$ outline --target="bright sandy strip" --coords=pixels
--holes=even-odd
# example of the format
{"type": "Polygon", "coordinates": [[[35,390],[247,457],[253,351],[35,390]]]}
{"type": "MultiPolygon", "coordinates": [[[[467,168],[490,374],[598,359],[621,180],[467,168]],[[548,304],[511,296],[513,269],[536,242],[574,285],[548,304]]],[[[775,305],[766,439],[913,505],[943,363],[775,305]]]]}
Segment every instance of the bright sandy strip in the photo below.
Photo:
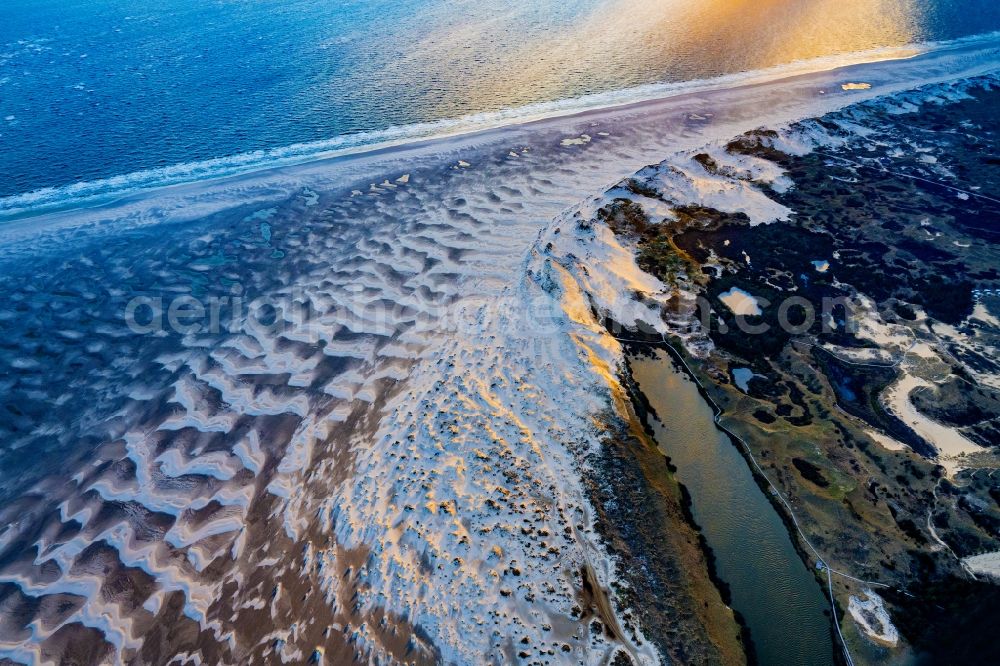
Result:
{"type": "Polygon", "coordinates": [[[0,242],[52,233],[53,227],[74,227],[127,219],[129,224],[146,224],[164,220],[190,220],[243,203],[283,200],[305,187],[327,191],[374,178],[402,166],[435,161],[445,155],[467,154],[498,146],[518,146],[549,137],[559,146],[564,139],[590,136],[595,124],[617,128],[610,139],[623,154],[607,165],[609,183],[664,155],[661,146],[668,145],[677,151],[724,139],[758,126],[783,124],[828,113],[845,105],[925,85],[988,74],[1000,70],[1000,35],[940,44],[928,51],[906,59],[878,61],[743,85],[736,79],[721,79],[718,88],[675,92],[662,98],[621,106],[594,110],[444,138],[421,141],[234,176],[143,191],[89,209],[65,210],[2,224],[0,242]],[[861,90],[843,90],[843,85],[861,79],[871,86],[861,90]]]}
{"type": "Polygon", "coordinates": [[[734,314],[746,316],[758,316],[763,313],[755,297],[741,289],[734,287],[727,292],[720,294],[719,298],[734,314]]]}
{"type": "Polygon", "coordinates": [[[912,392],[918,388],[931,388],[933,383],[910,374],[905,375],[885,393],[885,402],[890,411],[897,416],[920,436],[933,445],[943,458],[954,458],[962,455],[981,452],[983,448],[962,435],[957,429],[940,424],[921,413],[915,408],[909,397],[912,392]]]}
{"type": "Polygon", "coordinates": [[[849,598],[849,611],[852,617],[866,635],[881,644],[895,647],[899,641],[899,634],[892,622],[881,597],[868,588],[864,592],[865,598],[853,595],[849,598]]]}
{"type": "MultiPolygon", "coordinates": [[[[27,577],[15,558],[0,566],[0,580],[16,584],[30,597],[71,593],[85,600],[68,618],[52,604],[35,604],[31,639],[0,647],[0,655],[37,664],[44,640],[70,620],[96,629],[123,653],[143,645],[146,627],[171,594],[183,594],[185,622],[196,623],[206,647],[265,658],[270,651],[299,664],[325,642],[324,629],[351,624],[354,643],[386,658],[397,633],[416,635],[404,626],[378,622],[381,608],[421,628],[444,662],[468,663],[503,653],[505,636],[541,651],[572,644],[573,661],[607,664],[620,646],[643,664],[657,661],[648,641],[593,636],[573,609],[580,569],[589,568],[603,588],[615,581],[614,563],[599,537],[575,454],[600,446],[594,416],[625,400],[616,379],[622,349],[592,315],[594,305],[626,323],[658,314],[633,298],[664,291],[605,226],[587,232],[573,216],[575,207],[645,166],[764,125],[778,126],[872,97],[1000,70],[1000,42],[955,45],[908,60],[870,64],[753,85],[679,95],[667,99],[137,194],[107,205],[0,224],[0,259],[23,269],[52,255],[71,268],[51,271],[62,292],[82,300],[81,285],[189,293],[192,272],[213,276],[207,249],[243,242],[238,275],[260,294],[308,303],[319,315],[275,333],[245,324],[199,340],[126,334],[120,311],[100,310],[101,322],[86,324],[74,309],[53,309],[54,326],[85,336],[111,359],[132,359],[118,374],[60,379],[64,362],[43,368],[53,410],[39,427],[56,432],[109,418],[107,412],[55,420],[60,390],[93,397],[124,385],[119,445],[93,452],[85,474],[77,466],[32,495],[3,538],[27,545],[64,574],[53,578],[27,577]],[[107,559],[144,571],[151,591],[141,606],[120,606],[100,594],[105,568],[73,565],[97,540],[108,544],[107,559]],[[122,504],[173,518],[163,538],[147,538],[141,520],[91,520],[122,504]],[[58,543],[51,541],[52,528],[32,517],[91,526],[58,543]],[[266,622],[241,621],[236,602],[267,607],[266,622]],[[128,236],[129,247],[104,242],[125,230],[178,222],[128,236]],[[185,445],[185,432],[219,444],[210,450],[185,445]],[[188,508],[221,507],[208,524],[188,508]],[[842,91],[843,82],[870,81],[872,90],[842,91]],[[250,511],[259,503],[270,508],[265,517],[250,511]]],[[[25,357],[38,346],[29,327],[10,328],[7,351],[25,357]]],[[[680,193],[705,193],[685,181],[671,184],[680,193]]],[[[34,297],[27,307],[50,306],[34,297]]]]}
{"type": "Polygon", "coordinates": [[[967,567],[975,573],[1000,578],[1000,551],[999,551],[964,558],[963,562],[967,567]]]}

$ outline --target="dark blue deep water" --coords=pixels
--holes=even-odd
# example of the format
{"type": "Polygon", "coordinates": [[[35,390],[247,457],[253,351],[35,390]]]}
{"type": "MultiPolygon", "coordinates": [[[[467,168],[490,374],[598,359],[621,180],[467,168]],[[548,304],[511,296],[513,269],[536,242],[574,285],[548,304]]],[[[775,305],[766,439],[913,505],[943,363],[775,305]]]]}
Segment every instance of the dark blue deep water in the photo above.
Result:
{"type": "Polygon", "coordinates": [[[656,82],[685,81],[762,68],[798,60],[956,37],[1000,29],[1000,4],[993,0],[686,0],[668,3],[642,0],[501,0],[492,3],[446,0],[6,0],[0,4],[0,213],[92,194],[201,178],[258,166],[286,157],[432,133],[442,120],[613,91],[656,82]],[[23,196],[48,187],[48,193],[23,196]]]}

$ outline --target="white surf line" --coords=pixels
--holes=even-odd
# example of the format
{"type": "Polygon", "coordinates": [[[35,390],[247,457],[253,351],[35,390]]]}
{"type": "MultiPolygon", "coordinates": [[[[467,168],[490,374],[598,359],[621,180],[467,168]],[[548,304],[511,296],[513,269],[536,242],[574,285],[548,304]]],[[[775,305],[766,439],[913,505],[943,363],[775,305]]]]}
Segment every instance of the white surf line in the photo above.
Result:
{"type": "Polygon", "coordinates": [[[715,90],[763,84],[802,76],[828,73],[839,69],[943,54],[960,49],[983,49],[1000,42],[1000,31],[955,39],[911,44],[790,62],[763,69],[687,81],[650,83],[625,89],[542,102],[511,108],[434,121],[421,121],[353,134],[336,136],[314,142],[299,143],[155,168],[142,169],[88,181],[41,188],[0,198],[0,219],[36,215],[69,207],[75,209],[94,204],[99,205],[141,192],[200,182],[207,182],[274,169],[304,165],[332,158],[358,155],[541,121],[555,120],[598,111],[609,111],[686,95],[706,93],[715,90]]]}
{"type": "MultiPolygon", "coordinates": [[[[17,239],[52,233],[56,227],[76,226],[99,221],[102,227],[130,216],[134,225],[154,224],[165,219],[184,221],[201,218],[233,205],[237,195],[240,203],[274,201],[288,188],[332,191],[351,187],[372,174],[384,177],[385,167],[402,168],[401,160],[421,160],[459,147],[474,148],[495,142],[523,144],[527,132],[545,134],[581,129],[586,121],[621,122],[627,127],[640,128],[675,111],[706,103],[706,96],[718,96],[716,103],[741,105],[764,96],[777,97],[762,116],[759,111],[753,126],[784,124],[819,115],[850,105],[924,86],[991,75],[1000,70],[1000,32],[977,40],[937,44],[907,59],[862,63],[849,68],[815,71],[805,76],[772,76],[758,81],[742,78],[698,83],[702,87],[673,89],[670,95],[558,115],[538,120],[521,119],[493,129],[458,132],[446,137],[401,141],[389,147],[368,146],[347,156],[318,154],[287,167],[272,161],[237,174],[210,173],[198,180],[164,186],[144,184],[108,195],[66,197],[51,205],[43,203],[16,210],[4,207],[11,199],[0,202],[0,247],[17,239]],[[876,84],[867,93],[833,93],[829,86],[845,77],[862,77],[876,84]],[[148,213],[155,199],[156,215],[148,213]]],[[[709,129],[729,137],[748,129],[737,116],[709,129]]]]}

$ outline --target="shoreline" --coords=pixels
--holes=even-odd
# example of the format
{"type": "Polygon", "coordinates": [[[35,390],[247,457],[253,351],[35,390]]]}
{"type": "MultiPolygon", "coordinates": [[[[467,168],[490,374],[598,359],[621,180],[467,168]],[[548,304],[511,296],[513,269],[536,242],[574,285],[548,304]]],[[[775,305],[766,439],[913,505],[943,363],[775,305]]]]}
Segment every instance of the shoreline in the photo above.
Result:
{"type": "MultiPolygon", "coordinates": [[[[161,541],[115,541],[111,559],[129,568],[156,547],[191,568],[151,567],[121,623],[101,627],[89,644],[114,643],[123,661],[147,646],[159,656],[203,649],[207,660],[261,660],[273,653],[295,661],[318,647],[353,650],[323,628],[355,625],[355,637],[374,658],[403,649],[397,635],[417,635],[437,661],[467,661],[490,651],[511,658],[567,652],[604,664],[617,654],[656,656],[643,625],[621,638],[633,625],[629,603],[608,617],[607,590],[617,590],[613,549],[600,527],[610,523],[596,501],[576,463],[605,444],[598,427],[610,399],[635,435],[634,406],[614,373],[621,349],[595,319],[599,308],[619,316],[650,283],[617,244],[579,244],[595,228],[582,218],[606,181],[714,138],[867,100],[881,111],[902,107],[928,92],[882,97],[939,77],[996,81],[1000,52],[995,48],[859,67],[825,74],[651,102],[642,108],[611,111],[354,157],[134,196],[112,205],[0,225],[0,262],[8,262],[13,290],[8,302],[10,375],[25,379],[10,391],[31,424],[30,439],[15,431],[12,450],[33,450],[42,470],[61,453],[47,433],[65,431],[69,444],[105,429],[125,442],[94,451],[93,472],[64,483],[55,474],[16,519],[12,550],[26,548],[46,526],[33,515],[75,519],[114,514],[120,536],[139,528],[116,508],[126,499],[154,513],[216,499],[234,507],[215,517],[180,513],[161,541]],[[225,291],[234,283],[253,295],[297,298],[329,317],[270,332],[246,325],[195,340],[174,329],[161,338],[123,332],[121,314],[127,296],[225,291]],[[532,329],[522,317],[536,303],[556,307],[555,328],[532,329]],[[276,580],[287,591],[248,607],[237,603],[276,580]],[[579,594],[599,611],[601,633],[576,608],[579,594]],[[177,611],[179,590],[186,618],[160,616],[161,606],[177,611]],[[156,481],[163,472],[186,480],[163,489],[156,481]],[[38,321],[52,334],[39,354],[38,321]],[[843,86],[859,80],[875,84],[871,93],[843,86]],[[538,623],[542,611],[558,619],[551,626],[538,623]],[[174,629],[162,640],[149,626],[174,629]],[[96,345],[83,358],[78,341],[96,345]],[[191,436],[209,445],[192,450],[191,436]]],[[[822,571],[808,565],[810,551],[821,559],[795,517],[810,515],[757,459],[732,408],[673,336],[661,336],[715,412],[711,419],[741,454],[732,470],[745,463],[792,535],[791,542],[811,570],[794,587],[801,590],[811,577],[834,596],[832,575],[855,570],[838,558],[822,571]]],[[[653,446],[639,471],[674,499],[662,512],[675,520],[616,521],[655,546],[664,531],[693,587],[717,597],[686,522],[684,492],[666,484],[662,451],[653,446]]],[[[46,630],[30,637],[39,654],[61,622],[26,604],[21,610],[46,630]]],[[[68,563],[86,548],[90,531],[46,552],[52,561],[68,563]]],[[[81,605],[80,617],[107,617],[109,605],[96,593],[81,605]]],[[[604,504],[635,514],[641,496],[614,492],[604,504]]],[[[737,636],[721,600],[708,613],[726,628],[729,647],[737,636]]],[[[635,472],[625,440],[615,454],[624,473],[635,472]]],[[[33,587],[38,593],[74,582],[68,577],[33,587]]],[[[82,465],[52,464],[66,478],[82,465]]],[[[809,532],[827,557],[840,555],[809,532]]],[[[637,493],[641,485],[622,482],[622,492],[637,493]]],[[[840,631],[836,599],[831,619],[840,631]]]]}
{"type": "MultiPolygon", "coordinates": [[[[828,79],[839,73],[846,75],[887,64],[946,57],[948,53],[981,51],[1000,59],[1000,31],[940,42],[919,43],[794,62],[765,69],[683,82],[654,84],[454,119],[389,128],[378,132],[414,132],[409,136],[342,148],[308,149],[318,144],[301,144],[122,174],[87,182],[43,188],[0,198],[0,228],[18,222],[82,211],[109,209],[121,204],[163,193],[181,192],[249,181],[290,171],[314,169],[416,151],[499,139],[505,135],[549,129],[595,119],[604,120],[646,112],[687,99],[800,82],[813,78],[818,86],[826,81],[834,87],[820,92],[828,98],[849,98],[847,104],[900,91],[884,89],[886,85],[845,89],[828,79]],[[213,163],[238,162],[251,159],[260,154],[264,160],[228,167],[200,178],[190,176],[199,171],[211,170],[213,163]],[[450,132],[421,134],[420,129],[435,126],[453,127],[450,132]],[[184,168],[189,173],[172,179],[167,172],[184,168]],[[301,150],[306,153],[281,157],[277,152],[301,150]]],[[[346,139],[347,135],[319,142],[323,146],[346,139]]],[[[924,82],[911,82],[910,86],[936,82],[932,77],[924,82]]]]}

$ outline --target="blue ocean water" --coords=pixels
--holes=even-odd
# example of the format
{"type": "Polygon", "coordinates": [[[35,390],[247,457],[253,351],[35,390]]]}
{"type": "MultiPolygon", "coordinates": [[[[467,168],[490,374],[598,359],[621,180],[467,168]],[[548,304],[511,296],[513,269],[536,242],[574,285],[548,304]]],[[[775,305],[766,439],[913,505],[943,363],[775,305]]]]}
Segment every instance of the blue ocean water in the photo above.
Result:
{"type": "Polygon", "coordinates": [[[773,66],[792,61],[964,36],[1000,29],[1000,4],[992,0],[687,0],[666,3],[643,0],[503,0],[487,3],[459,0],[152,0],[140,3],[123,0],[7,0],[0,5],[0,213],[102,192],[195,179],[260,166],[276,159],[432,133],[442,121],[661,82],[694,80],[773,66]]]}

